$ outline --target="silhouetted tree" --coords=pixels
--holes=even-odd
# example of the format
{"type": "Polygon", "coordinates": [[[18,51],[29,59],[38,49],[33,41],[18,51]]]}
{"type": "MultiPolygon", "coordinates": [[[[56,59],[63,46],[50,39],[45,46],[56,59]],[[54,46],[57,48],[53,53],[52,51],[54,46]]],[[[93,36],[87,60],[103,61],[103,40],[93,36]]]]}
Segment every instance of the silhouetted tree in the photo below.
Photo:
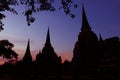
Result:
{"type": "Polygon", "coordinates": [[[9,11],[14,13],[17,14],[17,13],[14,8],[10,7],[10,5],[18,5],[18,2],[15,0],[0,0],[0,30],[1,30],[5,29],[3,28],[4,24],[2,23],[2,19],[6,17],[5,14],[1,13],[4,11],[9,11]]]}
{"type": "Polygon", "coordinates": [[[4,13],[1,13],[1,12],[5,11],[9,11],[15,13],[13,14],[18,14],[16,10],[14,8],[13,9],[11,5],[16,6],[18,6],[18,4],[21,5],[26,5],[28,9],[25,10],[27,11],[23,11],[23,13],[26,17],[27,24],[29,25],[35,21],[35,18],[31,15],[37,12],[46,11],[55,11],[58,5],[59,5],[59,9],[58,7],[59,10],[63,9],[66,15],[70,15],[73,19],[75,16],[71,11],[71,7],[76,8],[77,8],[77,4],[73,3],[73,0],[57,0],[56,1],[58,1],[58,4],[57,4],[53,6],[53,4],[54,2],[55,4],[55,0],[6,0],[0,0],[0,31],[1,30],[5,29],[3,28],[4,24],[2,23],[2,19],[6,17],[4,13]]]}
{"type": "Polygon", "coordinates": [[[18,54],[13,50],[11,49],[15,46],[7,40],[0,40],[0,56],[4,56],[2,57],[7,59],[16,58],[17,59],[18,54]]]}

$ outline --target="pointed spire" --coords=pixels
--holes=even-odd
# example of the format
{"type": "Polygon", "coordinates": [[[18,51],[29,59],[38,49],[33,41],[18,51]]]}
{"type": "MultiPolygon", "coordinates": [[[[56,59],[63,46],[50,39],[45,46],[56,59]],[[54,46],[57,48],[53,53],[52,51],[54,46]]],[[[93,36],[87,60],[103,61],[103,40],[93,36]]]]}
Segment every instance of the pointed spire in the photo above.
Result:
{"type": "Polygon", "coordinates": [[[28,42],[26,52],[29,52],[30,54],[30,39],[28,39],[28,42]]]}
{"type": "Polygon", "coordinates": [[[82,31],[85,30],[91,30],[91,27],[90,27],[85,13],[84,6],[82,3],[82,25],[81,29],[82,31]]]}
{"type": "Polygon", "coordinates": [[[101,34],[99,32],[99,41],[103,41],[101,34]]]}
{"type": "Polygon", "coordinates": [[[48,28],[46,40],[45,46],[51,46],[50,39],[49,26],[48,28]]]}
{"type": "Polygon", "coordinates": [[[25,54],[23,58],[23,61],[30,62],[32,62],[32,57],[30,51],[30,39],[28,39],[27,47],[26,50],[25,54]]]}

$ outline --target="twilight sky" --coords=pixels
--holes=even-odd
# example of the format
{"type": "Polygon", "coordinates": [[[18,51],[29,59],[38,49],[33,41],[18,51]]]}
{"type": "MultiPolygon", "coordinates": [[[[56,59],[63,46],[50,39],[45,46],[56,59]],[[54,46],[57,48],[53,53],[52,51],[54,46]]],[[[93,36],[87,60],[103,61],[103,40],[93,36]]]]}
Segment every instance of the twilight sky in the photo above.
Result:
{"type": "MultiPolygon", "coordinates": [[[[120,0],[74,0],[75,3],[78,3],[78,8],[72,11],[76,14],[76,17],[73,19],[66,15],[65,14],[62,10],[57,10],[54,12],[45,12],[37,13],[33,16],[37,19],[36,20],[31,26],[27,26],[27,24],[24,16],[20,12],[19,15],[15,15],[9,12],[3,12],[6,14],[6,18],[3,20],[5,25],[4,27],[5,29],[1,32],[0,33],[0,39],[7,39],[15,45],[14,49],[19,55],[19,59],[22,59],[23,55],[24,55],[27,44],[28,38],[30,38],[31,53],[34,59],[35,59],[36,54],[43,48],[46,40],[47,30],[49,25],[50,31],[51,43],[54,48],[55,52],[60,56],[62,56],[63,61],[64,60],[66,59],[71,60],[73,52],[74,45],[77,40],[79,32],[80,32],[81,25],[82,5],[82,1],[84,5],[84,6],[88,21],[93,31],[94,31],[98,37],[100,32],[103,38],[104,39],[115,36],[119,36],[120,38],[120,0]]],[[[25,9],[18,7],[17,6],[17,11],[25,10],[25,9]]],[[[1,58],[0,60],[3,61],[1,58]]]]}

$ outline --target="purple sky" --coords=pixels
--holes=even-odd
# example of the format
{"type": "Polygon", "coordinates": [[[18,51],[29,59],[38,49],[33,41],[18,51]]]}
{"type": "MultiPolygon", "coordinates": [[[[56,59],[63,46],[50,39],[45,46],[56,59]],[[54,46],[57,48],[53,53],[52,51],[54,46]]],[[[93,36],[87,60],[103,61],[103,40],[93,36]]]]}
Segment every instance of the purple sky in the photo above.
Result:
{"type": "MultiPolygon", "coordinates": [[[[33,16],[36,17],[36,21],[30,26],[27,26],[27,24],[25,18],[26,17],[21,14],[17,15],[15,15],[9,12],[5,12],[6,16],[7,15],[5,19],[3,20],[5,25],[4,28],[6,29],[1,32],[0,33],[0,39],[7,39],[15,45],[14,50],[17,51],[20,56],[19,58],[22,58],[24,54],[27,44],[28,38],[30,38],[30,42],[31,47],[32,55],[35,56],[37,52],[43,48],[45,41],[48,27],[49,25],[50,30],[50,34],[52,46],[54,47],[55,51],[58,55],[62,56],[63,59],[66,59],[71,60],[73,52],[74,45],[77,40],[79,32],[80,32],[81,24],[82,7],[81,9],[82,2],[83,2],[87,17],[87,18],[92,29],[98,36],[100,32],[103,38],[104,39],[115,36],[119,36],[120,38],[120,0],[74,0],[75,3],[78,3],[78,9],[72,11],[76,14],[76,18],[72,19],[68,16],[66,16],[64,12],[62,10],[53,12],[45,12],[37,13],[33,16]]],[[[15,8],[19,11],[21,11],[21,8],[19,7],[15,8]]]]}

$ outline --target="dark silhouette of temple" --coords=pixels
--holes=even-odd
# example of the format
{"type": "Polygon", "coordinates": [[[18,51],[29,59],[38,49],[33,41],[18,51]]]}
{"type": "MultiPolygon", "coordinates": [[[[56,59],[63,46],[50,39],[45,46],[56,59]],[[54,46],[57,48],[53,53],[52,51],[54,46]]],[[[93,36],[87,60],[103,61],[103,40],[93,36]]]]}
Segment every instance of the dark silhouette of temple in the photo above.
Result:
{"type": "Polygon", "coordinates": [[[41,53],[37,54],[36,58],[36,62],[45,64],[48,65],[46,64],[50,64],[53,65],[51,64],[61,63],[61,59],[62,58],[58,57],[53,48],[50,41],[50,37],[49,28],[48,29],[46,40],[45,46],[43,47],[42,52],[39,52],[41,53]]]}
{"type": "Polygon", "coordinates": [[[120,41],[118,37],[114,37],[107,39],[103,40],[101,35],[99,36],[99,40],[96,35],[93,31],[92,31],[88,21],[85,12],[83,4],[82,7],[82,21],[81,32],[79,33],[77,43],[76,41],[75,46],[73,52],[73,57],[71,62],[72,66],[72,71],[74,75],[75,78],[80,79],[100,79],[101,80],[105,79],[105,80],[118,78],[120,75],[120,74],[117,73],[120,73],[120,41]]]}
{"type": "Polygon", "coordinates": [[[54,49],[51,44],[50,37],[50,35],[49,28],[48,28],[46,40],[45,45],[42,50],[42,52],[40,51],[38,55],[37,53],[36,59],[36,63],[39,67],[39,72],[41,72],[43,74],[48,74],[46,75],[51,74],[58,75],[56,74],[60,73],[61,59],[61,57],[58,57],[54,50],[54,49]]]}
{"type": "Polygon", "coordinates": [[[99,39],[97,36],[92,30],[87,19],[86,13],[85,12],[83,4],[82,6],[82,19],[81,32],[79,32],[78,39],[75,44],[73,51],[73,56],[72,61],[69,61],[65,60],[64,63],[61,63],[61,57],[58,56],[54,50],[54,49],[51,44],[49,28],[48,28],[46,40],[45,44],[43,48],[36,56],[35,62],[34,60],[33,62],[32,58],[30,50],[30,40],[28,40],[26,51],[24,56],[22,60],[18,61],[15,63],[14,64],[9,62],[6,63],[1,66],[0,67],[0,80],[3,78],[10,77],[14,78],[12,79],[15,80],[119,80],[120,78],[120,41],[119,37],[114,37],[103,40],[101,34],[99,35],[99,39]]]}
{"type": "Polygon", "coordinates": [[[32,58],[30,50],[30,40],[28,40],[28,42],[25,54],[23,58],[23,62],[30,63],[32,62],[32,58]]]}
{"type": "Polygon", "coordinates": [[[78,36],[78,40],[75,45],[73,52],[73,56],[72,61],[74,74],[75,73],[84,75],[82,74],[95,74],[95,71],[97,70],[95,70],[97,66],[97,56],[98,52],[97,54],[98,48],[98,40],[96,34],[92,31],[87,19],[84,8],[82,5],[82,22],[81,31],[78,36]]]}
{"type": "Polygon", "coordinates": [[[99,42],[100,43],[99,46],[99,50],[100,48],[99,53],[100,53],[99,57],[99,61],[98,70],[99,78],[104,79],[105,78],[106,79],[110,79],[114,80],[119,78],[120,80],[120,39],[117,37],[113,37],[108,39],[102,40],[102,37],[99,42]]]}

